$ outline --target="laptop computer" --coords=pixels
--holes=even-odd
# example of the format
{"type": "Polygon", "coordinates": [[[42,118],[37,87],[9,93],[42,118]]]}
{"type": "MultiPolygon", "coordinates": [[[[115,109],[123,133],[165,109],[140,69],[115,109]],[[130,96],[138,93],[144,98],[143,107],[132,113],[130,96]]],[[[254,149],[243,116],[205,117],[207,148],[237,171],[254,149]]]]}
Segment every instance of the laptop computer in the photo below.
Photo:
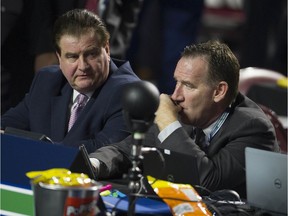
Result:
{"type": "MultiPolygon", "coordinates": [[[[1,134],[1,140],[0,144],[1,150],[1,174],[0,183],[10,186],[26,189],[31,189],[30,179],[26,176],[26,172],[44,170],[54,168],[64,168],[68,169],[72,172],[85,173],[92,179],[96,179],[87,151],[83,144],[79,148],[69,147],[62,145],[51,143],[50,139],[46,139],[44,135],[16,129],[17,130],[8,130],[12,133],[5,134],[1,134]]],[[[102,212],[106,212],[106,208],[101,197],[98,198],[97,205],[100,210],[102,216],[102,212]]]]}
{"type": "Polygon", "coordinates": [[[55,144],[48,142],[44,142],[42,138],[45,135],[38,136],[34,136],[35,133],[23,132],[20,135],[18,129],[16,133],[1,134],[1,174],[0,183],[27,189],[31,189],[30,180],[25,174],[30,171],[44,170],[54,168],[65,168],[69,169],[73,172],[79,172],[87,174],[90,178],[95,179],[95,177],[92,166],[88,157],[88,154],[84,146],[80,146],[80,148],[68,147],[63,145],[55,144]]]}
{"type": "Polygon", "coordinates": [[[246,174],[247,200],[248,204],[252,206],[276,215],[282,214],[287,216],[287,155],[279,153],[251,148],[247,147],[245,150],[246,164],[246,174]]]}
{"type": "Polygon", "coordinates": [[[91,161],[90,161],[88,153],[84,145],[80,145],[78,154],[72,163],[69,168],[71,172],[81,173],[85,173],[86,174],[92,179],[97,180],[96,177],[91,161]]]}
{"type": "Polygon", "coordinates": [[[191,186],[199,185],[199,175],[195,156],[165,149],[159,149],[153,148],[153,151],[148,151],[143,153],[143,175],[145,176],[149,175],[155,178],[168,181],[170,182],[188,184],[193,185],[191,186]]]}

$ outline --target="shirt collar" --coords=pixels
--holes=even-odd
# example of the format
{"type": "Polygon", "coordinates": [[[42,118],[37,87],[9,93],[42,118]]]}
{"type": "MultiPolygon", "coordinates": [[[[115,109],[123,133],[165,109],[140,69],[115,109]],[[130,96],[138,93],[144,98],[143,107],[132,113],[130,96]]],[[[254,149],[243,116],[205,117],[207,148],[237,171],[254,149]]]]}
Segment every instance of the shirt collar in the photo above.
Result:
{"type": "MultiPolygon", "coordinates": [[[[222,117],[224,114],[225,112],[229,114],[231,107],[231,103],[224,112],[224,113],[221,113],[223,114],[219,116],[212,124],[207,127],[208,128],[203,129],[203,131],[207,137],[209,137],[211,133],[214,128],[215,125],[219,123],[220,122],[218,122],[221,117],[222,119],[222,117]]],[[[223,123],[226,119],[227,117],[227,114],[224,118],[223,123]]],[[[221,125],[222,127],[222,122],[221,125]]]]}
{"type": "MultiPolygon", "coordinates": [[[[76,98],[80,93],[74,89],[73,90],[73,103],[74,103],[76,98]]],[[[88,96],[88,101],[90,99],[94,92],[89,92],[84,94],[87,96],[88,96]]]]}
{"type": "Polygon", "coordinates": [[[214,126],[217,122],[218,118],[216,121],[207,127],[208,128],[203,129],[203,131],[207,137],[210,135],[212,130],[214,126]]]}

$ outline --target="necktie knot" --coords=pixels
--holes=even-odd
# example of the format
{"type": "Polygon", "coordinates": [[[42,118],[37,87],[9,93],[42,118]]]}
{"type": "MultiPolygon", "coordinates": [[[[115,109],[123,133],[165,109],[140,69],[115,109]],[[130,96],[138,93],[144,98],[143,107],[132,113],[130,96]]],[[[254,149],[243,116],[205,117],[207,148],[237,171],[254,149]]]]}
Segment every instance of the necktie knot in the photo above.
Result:
{"type": "Polygon", "coordinates": [[[195,139],[195,143],[199,146],[204,150],[205,148],[205,151],[208,146],[207,143],[208,145],[206,138],[206,136],[203,130],[199,128],[196,128],[195,131],[196,138],[195,139]]]}
{"type": "Polygon", "coordinates": [[[76,104],[77,104],[82,107],[85,106],[88,99],[88,97],[87,96],[83,94],[79,94],[76,98],[76,104]]]}

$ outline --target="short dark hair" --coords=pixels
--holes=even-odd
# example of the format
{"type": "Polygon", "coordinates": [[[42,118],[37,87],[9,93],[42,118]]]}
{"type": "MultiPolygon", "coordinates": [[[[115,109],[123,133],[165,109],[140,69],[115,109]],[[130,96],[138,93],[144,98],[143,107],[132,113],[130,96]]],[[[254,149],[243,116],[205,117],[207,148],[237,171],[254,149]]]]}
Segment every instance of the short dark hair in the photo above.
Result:
{"type": "Polygon", "coordinates": [[[233,101],[236,96],[238,92],[239,74],[240,68],[239,61],[230,49],[225,43],[222,43],[218,40],[211,40],[204,43],[195,44],[185,47],[183,53],[182,51],[181,57],[194,57],[203,56],[207,60],[208,66],[208,84],[216,84],[221,81],[227,82],[228,86],[228,100],[233,101]]]}
{"type": "Polygon", "coordinates": [[[109,41],[110,35],[105,25],[97,15],[87,10],[83,9],[75,9],[70,11],[69,11],[59,17],[55,22],[53,31],[54,37],[54,44],[57,52],[60,53],[61,51],[59,45],[60,38],[64,35],[72,35],[78,37],[90,31],[94,31],[99,37],[99,41],[101,44],[101,46],[105,46],[105,44],[109,41]]]}

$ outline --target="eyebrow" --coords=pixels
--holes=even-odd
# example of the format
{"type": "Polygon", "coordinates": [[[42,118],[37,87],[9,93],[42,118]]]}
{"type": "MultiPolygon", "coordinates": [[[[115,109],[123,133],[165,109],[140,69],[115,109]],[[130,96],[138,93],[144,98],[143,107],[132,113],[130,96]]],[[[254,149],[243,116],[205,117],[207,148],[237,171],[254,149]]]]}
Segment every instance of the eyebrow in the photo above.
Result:
{"type": "Polygon", "coordinates": [[[186,84],[191,84],[191,82],[190,81],[182,80],[181,83],[186,84]]]}
{"type": "MultiPolygon", "coordinates": [[[[89,47],[81,53],[83,53],[83,54],[91,52],[97,50],[95,51],[100,51],[101,49],[101,47],[95,46],[91,47],[93,46],[89,47]]],[[[79,55],[79,53],[77,52],[69,52],[65,53],[65,55],[66,57],[70,55],[70,56],[73,55],[79,55]]]]}

